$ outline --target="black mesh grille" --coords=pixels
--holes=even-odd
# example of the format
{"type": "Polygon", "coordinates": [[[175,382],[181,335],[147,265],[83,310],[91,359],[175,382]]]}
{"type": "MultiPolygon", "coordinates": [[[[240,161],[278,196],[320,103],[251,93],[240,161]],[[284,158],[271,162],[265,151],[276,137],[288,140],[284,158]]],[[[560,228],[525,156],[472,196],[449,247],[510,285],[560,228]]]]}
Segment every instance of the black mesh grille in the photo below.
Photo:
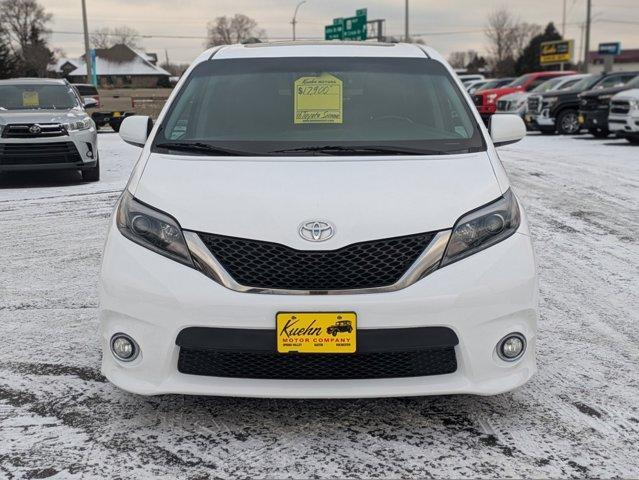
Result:
{"type": "Polygon", "coordinates": [[[179,372],[186,374],[208,376],[265,379],[361,379],[426,376],[452,373],[456,371],[457,365],[454,347],[445,347],[395,352],[378,352],[351,354],[309,354],[305,355],[269,353],[241,352],[190,349],[182,347],[179,354],[178,367],[179,372]]]}
{"type": "Polygon", "coordinates": [[[280,244],[208,234],[199,233],[200,237],[211,252],[237,282],[248,287],[276,289],[321,291],[371,288],[391,285],[398,281],[407,270],[416,260],[433,238],[433,232],[359,243],[330,251],[308,251],[296,250],[280,244]]]}
{"type": "Polygon", "coordinates": [[[55,143],[0,143],[0,164],[5,165],[28,165],[45,164],[68,163],[82,163],[82,159],[78,151],[73,142],[57,142],[55,143]]]}

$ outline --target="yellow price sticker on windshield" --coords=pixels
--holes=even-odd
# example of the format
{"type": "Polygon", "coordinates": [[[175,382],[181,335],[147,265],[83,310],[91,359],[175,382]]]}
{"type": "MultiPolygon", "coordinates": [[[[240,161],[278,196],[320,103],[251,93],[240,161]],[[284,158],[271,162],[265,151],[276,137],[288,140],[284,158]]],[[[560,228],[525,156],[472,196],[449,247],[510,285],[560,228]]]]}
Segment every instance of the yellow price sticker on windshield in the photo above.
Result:
{"type": "Polygon", "coordinates": [[[23,94],[23,106],[26,107],[38,107],[40,103],[39,100],[39,96],[37,91],[24,91],[23,94]]]}
{"type": "Polygon", "coordinates": [[[302,77],[296,80],[294,86],[294,123],[299,124],[322,123],[335,124],[339,124],[343,123],[343,104],[342,81],[339,79],[329,74],[322,74],[321,76],[311,77],[302,77]]]}

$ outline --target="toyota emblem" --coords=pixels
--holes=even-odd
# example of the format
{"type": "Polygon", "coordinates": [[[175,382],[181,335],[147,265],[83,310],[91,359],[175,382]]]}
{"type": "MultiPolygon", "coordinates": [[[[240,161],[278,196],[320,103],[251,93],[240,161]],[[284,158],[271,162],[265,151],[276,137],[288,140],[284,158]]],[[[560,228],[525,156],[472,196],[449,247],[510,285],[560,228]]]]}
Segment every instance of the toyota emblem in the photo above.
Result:
{"type": "Polygon", "coordinates": [[[42,129],[38,124],[34,124],[29,127],[29,132],[32,134],[36,135],[41,133],[42,129]]]}
{"type": "Polygon", "coordinates": [[[304,222],[300,225],[298,231],[300,236],[307,241],[320,242],[328,240],[334,236],[335,232],[335,228],[331,223],[324,221],[315,220],[304,222]]]}

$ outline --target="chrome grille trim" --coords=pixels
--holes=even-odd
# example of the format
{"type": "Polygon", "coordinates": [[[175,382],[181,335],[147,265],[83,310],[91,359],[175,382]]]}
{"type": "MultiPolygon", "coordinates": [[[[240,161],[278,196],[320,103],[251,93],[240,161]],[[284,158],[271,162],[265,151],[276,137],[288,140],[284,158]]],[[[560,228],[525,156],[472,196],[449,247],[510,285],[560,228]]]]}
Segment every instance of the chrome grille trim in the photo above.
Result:
{"type": "Polygon", "coordinates": [[[341,290],[294,290],[247,287],[236,282],[206,246],[197,233],[189,231],[183,231],[184,237],[193,259],[202,272],[221,285],[231,290],[244,293],[274,294],[285,295],[345,295],[390,292],[403,289],[413,284],[436,268],[442,258],[450,237],[452,230],[437,232],[424,251],[398,281],[394,284],[381,287],[341,290]]]}

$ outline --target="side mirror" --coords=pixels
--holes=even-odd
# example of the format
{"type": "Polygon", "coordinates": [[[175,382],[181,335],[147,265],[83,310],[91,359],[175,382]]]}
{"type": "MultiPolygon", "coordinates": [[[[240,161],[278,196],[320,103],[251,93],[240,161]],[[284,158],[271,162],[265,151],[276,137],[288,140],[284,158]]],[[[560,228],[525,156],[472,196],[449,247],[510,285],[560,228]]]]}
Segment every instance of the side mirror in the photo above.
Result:
{"type": "Polygon", "coordinates": [[[127,143],[139,147],[143,147],[150,134],[153,127],[153,122],[151,118],[147,116],[141,116],[135,115],[127,117],[122,121],[119,132],[120,137],[127,143]]]}
{"type": "Polygon", "coordinates": [[[519,115],[509,114],[495,114],[491,116],[489,129],[492,140],[495,147],[502,146],[518,142],[526,136],[526,128],[524,123],[519,115]]]}
{"type": "Polygon", "coordinates": [[[83,98],[83,105],[85,109],[90,108],[96,108],[98,105],[98,101],[95,99],[90,97],[87,97],[83,98]]]}

